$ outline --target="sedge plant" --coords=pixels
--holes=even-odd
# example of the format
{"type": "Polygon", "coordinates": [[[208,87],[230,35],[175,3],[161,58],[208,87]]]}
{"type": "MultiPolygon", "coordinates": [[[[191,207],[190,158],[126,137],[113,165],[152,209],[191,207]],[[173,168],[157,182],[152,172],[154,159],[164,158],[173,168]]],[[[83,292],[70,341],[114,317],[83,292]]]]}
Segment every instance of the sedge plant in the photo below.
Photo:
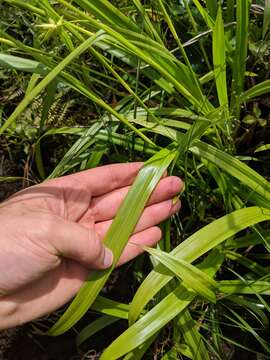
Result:
{"type": "MultiPolygon", "coordinates": [[[[188,358],[192,359],[229,358],[224,349],[224,343],[270,358],[270,347],[263,334],[269,325],[269,307],[267,298],[270,294],[269,267],[261,260],[269,256],[270,185],[265,176],[246,163],[269,150],[269,143],[260,144],[254,151],[254,156],[242,156],[239,144],[246,142],[245,130],[247,125],[265,127],[264,115],[258,105],[258,98],[266,96],[270,89],[270,82],[261,66],[254,70],[250,50],[254,5],[251,0],[203,1],[175,1],[153,0],[145,1],[33,0],[26,2],[19,0],[5,0],[0,7],[21,12],[31,25],[32,37],[16,36],[12,25],[2,21],[0,29],[0,67],[21,74],[27,74],[28,82],[24,97],[6,116],[0,129],[0,135],[13,136],[34,101],[41,99],[40,121],[35,126],[35,162],[40,178],[52,178],[79,169],[91,168],[100,164],[110,149],[126,153],[126,161],[135,154],[146,162],[130,190],[104,240],[114,253],[114,264],[111,269],[92,273],[68,308],[45,334],[53,336],[60,335],[74,326],[90,308],[102,315],[78,333],[77,340],[78,347],[99,331],[121,319],[128,322],[127,329],[102,352],[101,359],[140,359],[145,357],[148,349],[158,338],[165,327],[173,328],[168,348],[159,355],[161,359],[188,358]],[[164,235],[158,249],[145,249],[149,255],[152,269],[139,286],[130,304],[123,304],[103,297],[99,294],[107,281],[155,186],[167,167],[169,172],[184,175],[186,186],[183,201],[188,210],[184,209],[185,219],[175,218],[163,225],[164,235]],[[70,126],[63,119],[59,127],[49,121],[52,106],[63,89],[71,96],[78,96],[96,109],[96,117],[87,123],[86,127],[70,126]],[[75,139],[54,167],[48,171],[44,162],[44,146],[49,138],[59,136],[75,139]],[[228,325],[253,336],[257,344],[255,350],[230,337],[224,330],[228,325]],[[112,99],[106,99],[106,94],[112,94],[112,99]]],[[[256,43],[260,50],[269,39],[269,5],[266,0],[260,28],[256,28],[256,43]]]]}

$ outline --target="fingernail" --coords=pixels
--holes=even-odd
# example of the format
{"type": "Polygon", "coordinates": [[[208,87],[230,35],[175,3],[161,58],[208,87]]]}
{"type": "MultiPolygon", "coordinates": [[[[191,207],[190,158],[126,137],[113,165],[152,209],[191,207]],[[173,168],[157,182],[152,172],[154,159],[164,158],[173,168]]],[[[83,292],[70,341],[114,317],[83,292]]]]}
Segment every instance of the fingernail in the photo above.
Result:
{"type": "Polygon", "coordinates": [[[112,265],[113,261],[113,254],[111,250],[107,248],[105,248],[105,253],[103,261],[103,264],[105,268],[109,268],[112,265]]]}
{"type": "Polygon", "coordinates": [[[179,197],[176,197],[172,199],[171,212],[173,214],[179,211],[181,207],[181,200],[180,202],[179,197]]]}

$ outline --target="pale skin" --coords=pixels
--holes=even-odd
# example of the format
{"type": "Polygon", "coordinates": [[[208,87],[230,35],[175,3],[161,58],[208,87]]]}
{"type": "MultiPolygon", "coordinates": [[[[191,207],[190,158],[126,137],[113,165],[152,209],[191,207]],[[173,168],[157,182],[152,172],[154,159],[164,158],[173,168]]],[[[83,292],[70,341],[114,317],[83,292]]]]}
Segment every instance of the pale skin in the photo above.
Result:
{"type": "MultiPolygon", "coordinates": [[[[74,297],[92,269],[104,269],[111,266],[113,258],[111,251],[104,246],[102,241],[119,207],[143,163],[128,163],[104,166],[52,180],[29,188],[18,193],[0,205],[0,329],[17,326],[45,315],[59,308],[74,297]]],[[[157,225],[175,213],[180,209],[180,202],[173,202],[174,196],[181,191],[183,184],[177,176],[163,176],[152,195],[119,261],[118,266],[127,262],[139,255],[143,250],[143,246],[153,246],[162,238],[161,230],[157,225]]]]}

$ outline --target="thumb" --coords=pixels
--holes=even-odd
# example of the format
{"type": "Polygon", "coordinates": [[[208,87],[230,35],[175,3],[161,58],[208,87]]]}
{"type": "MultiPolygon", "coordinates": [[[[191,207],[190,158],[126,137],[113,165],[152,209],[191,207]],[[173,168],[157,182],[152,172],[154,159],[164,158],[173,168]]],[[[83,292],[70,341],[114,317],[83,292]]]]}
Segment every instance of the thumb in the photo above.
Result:
{"type": "Polygon", "coordinates": [[[51,238],[50,242],[56,250],[58,255],[75,260],[85,267],[92,269],[105,269],[111,266],[113,261],[113,254],[111,250],[103,245],[102,241],[99,235],[93,230],[72,222],[70,222],[59,219],[59,222],[54,229],[55,236],[51,238]]]}

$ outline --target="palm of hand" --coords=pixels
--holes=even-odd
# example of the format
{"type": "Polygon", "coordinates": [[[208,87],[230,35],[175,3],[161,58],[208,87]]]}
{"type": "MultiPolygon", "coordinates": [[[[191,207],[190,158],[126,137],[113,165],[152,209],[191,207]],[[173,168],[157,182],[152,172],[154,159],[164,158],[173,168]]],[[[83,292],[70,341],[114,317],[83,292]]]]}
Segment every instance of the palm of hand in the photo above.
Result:
{"type": "MultiPolygon", "coordinates": [[[[73,297],[89,274],[89,268],[104,268],[104,248],[101,243],[120,205],[140,167],[141,163],[132,163],[106,166],[46,182],[40,185],[22,191],[0,206],[0,224],[4,230],[0,240],[0,291],[6,295],[0,298],[0,314],[2,305],[7,313],[16,315],[13,323],[21,323],[33,319],[57,309],[73,297]]],[[[119,264],[123,264],[136,256],[142,251],[140,247],[133,244],[153,246],[161,237],[160,229],[156,225],[178,210],[180,204],[172,205],[171,199],[181,188],[182,184],[178,178],[170,177],[162,180],[153,194],[129,242],[120,259],[119,264]]]]}

